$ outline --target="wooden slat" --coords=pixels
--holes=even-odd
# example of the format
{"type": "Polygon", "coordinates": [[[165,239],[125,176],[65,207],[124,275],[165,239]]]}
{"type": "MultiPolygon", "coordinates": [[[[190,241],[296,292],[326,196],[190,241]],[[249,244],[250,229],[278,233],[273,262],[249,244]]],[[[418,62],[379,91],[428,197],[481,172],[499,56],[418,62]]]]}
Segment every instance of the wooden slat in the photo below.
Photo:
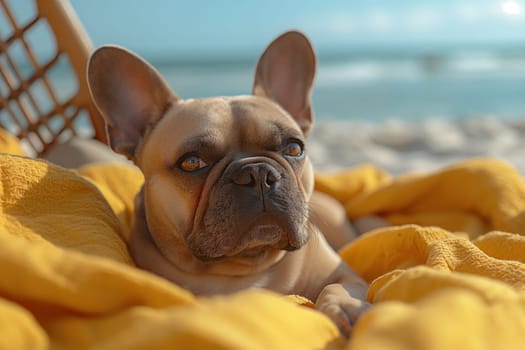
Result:
{"type": "Polygon", "coordinates": [[[16,131],[16,136],[25,141],[32,149],[36,155],[42,155],[55,143],[66,135],[77,135],[79,130],[75,130],[75,120],[86,110],[90,118],[95,138],[106,143],[106,135],[103,121],[91,100],[86,80],[86,64],[92,49],[90,40],[69,3],[65,0],[35,0],[36,15],[26,23],[18,23],[6,0],[0,0],[0,11],[3,11],[12,32],[8,37],[0,40],[0,77],[9,91],[0,98],[0,110],[3,114],[2,119],[7,119],[14,126],[4,125],[7,130],[16,131]],[[50,28],[49,47],[56,47],[56,51],[46,63],[37,57],[38,51],[31,46],[28,36],[41,21],[46,21],[50,28]],[[76,81],[78,89],[71,92],[72,97],[62,101],[56,87],[50,79],[51,72],[64,62],[69,62],[73,74],[71,78],[76,81]],[[15,43],[20,46],[31,67],[19,67],[17,60],[11,51],[15,43]],[[44,108],[39,104],[45,96],[35,95],[31,88],[38,82],[43,86],[46,94],[45,101],[52,108],[44,108]],[[57,129],[50,126],[56,119],[60,119],[61,128],[57,129]],[[32,72],[26,78],[22,72],[23,68],[31,68],[32,72]]]}

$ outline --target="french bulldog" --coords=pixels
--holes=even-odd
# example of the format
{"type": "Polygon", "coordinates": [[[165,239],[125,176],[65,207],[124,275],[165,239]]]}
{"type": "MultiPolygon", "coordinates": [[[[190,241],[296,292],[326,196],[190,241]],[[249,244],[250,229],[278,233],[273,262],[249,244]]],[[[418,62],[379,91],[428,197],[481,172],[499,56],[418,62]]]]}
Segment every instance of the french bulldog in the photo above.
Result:
{"type": "Polygon", "coordinates": [[[308,39],[301,32],[291,31],[281,35],[268,46],[257,63],[252,95],[183,100],[175,94],[154,67],[138,56],[123,48],[115,46],[104,46],[93,52],[88,65],[88,81],[92,98],[105,120],[111,148],[132,160],[144,174],[145,182],[135,201],[135,215],[130,234],[129,249],[137,266],[161,276],[199,295],[227,294],[250,288],[264,288],[285,294],[298,294],[315,301],[316,307],[330,317],[345,335],[349,335],[357,318],[369,305],[366,301],[367,285],[330,247],[323,235],[311,221],[309,203],[313,190],[313,169],[307,154],[306,137],[313,125],[311,93],[316,67],[316,57],[308,39]]]}

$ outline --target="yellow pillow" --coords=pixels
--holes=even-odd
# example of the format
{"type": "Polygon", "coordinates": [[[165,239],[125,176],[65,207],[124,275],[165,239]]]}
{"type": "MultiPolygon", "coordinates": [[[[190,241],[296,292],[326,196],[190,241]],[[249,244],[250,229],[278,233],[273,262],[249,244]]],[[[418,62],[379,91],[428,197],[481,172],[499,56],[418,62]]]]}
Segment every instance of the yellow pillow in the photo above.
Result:
{"type": "Polygon", "coordinates": [[[19,139],[14,136],[5,130],[0,127],[0,153],[6,153],[18,155],[26,155],[21,146],[19,139]]]}

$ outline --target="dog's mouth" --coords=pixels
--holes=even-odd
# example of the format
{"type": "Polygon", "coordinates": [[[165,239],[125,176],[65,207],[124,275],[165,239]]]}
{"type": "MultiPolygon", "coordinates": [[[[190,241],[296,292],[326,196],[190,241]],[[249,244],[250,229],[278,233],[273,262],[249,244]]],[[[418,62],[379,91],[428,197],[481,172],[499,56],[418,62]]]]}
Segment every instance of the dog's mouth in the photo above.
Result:
{"type": "Polygon", "coordinates": [[[236,254],[231,255],[229,254],[224,256],[224,260],[234,260],[240,262],[252,263],[250,264],[261,262],[265,260],[273,253],[280,251],[281,250],[266,246],[259,246],[261,247],[256,247],[243,250],[236,254]]]}
{"type": "Polygon", "coordinates": [[[243,261],[247,263],[254,264],[264,261],[272,257],[279,252],[292,251],[299,249],[305,244],[309,237],[295,233],[291,233],[276,224],[260,224],[252,227],[242,235],[243,239],[231,246],[227,246],[223,245],[221,250],[207,251],[193,250],[195,257],[204,262],[209,263],[221,262],[227,260],[243,261]]]}
{"type": "Polygon", "coordinates": [[[235,262],[244,265],[257,265],[261,264],[267,260],[274,260],[278,261],[278,259],[274,259],[277,255],[282,255],[286,250],[278,249],[267,245],[258,247],[246,249],[239,252],[233,253],[229,253],[222,255],[218,256],[200,255],[195,255],[199,260],[207,264],[212,264],[224,262],[235,262]]]}

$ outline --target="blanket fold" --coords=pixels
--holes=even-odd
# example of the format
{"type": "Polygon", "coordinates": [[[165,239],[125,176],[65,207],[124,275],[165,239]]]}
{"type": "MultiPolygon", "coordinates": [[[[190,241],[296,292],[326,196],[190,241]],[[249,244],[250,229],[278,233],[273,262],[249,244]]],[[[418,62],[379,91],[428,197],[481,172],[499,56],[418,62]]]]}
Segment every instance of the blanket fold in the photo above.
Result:
{"type": "MultiPolygon", "coordinates": [[[[345,192],[339,181],[341,174],[317,176],[316,185],[327,193],[334,194],[345,206],[349,217],[354,218],[372,214],[381,215],[394,225],[417,224],[424,226],[437,225],[450,231],[460,231],[469,234],[471,239],[489,231],[497,230],[522,234],[525,226],[525,184],[520,174],[507,163],[491,159],[472,159],[453,165],[431,174],[412,174],[393,179],[384,179],[358,193],[354,189],[355,185],[345,192]]],[[[342,172],[349,180],[353,178],[363,183],[358,169],[342,172]]]]}
{"type": "Polygon", "coordinates": [[[0,155],[0,335],[0,348],[55,349],[86,348],[121,349],[189,348],[252,349],[280,348],[293,349],[408,349],[473,349],[490,348],[523,349],[525,345],[525,238],[525,184],[521,176],[507,164],[488,159],[464,161],[434,173],[393,178],[370,165],[316,177],[317,189],[332,195],[344,204],[349,216],[380,215],[395,225],[367,233],[340,250],[341,257],[370,283],[368,298],[374,305],[359,321],[350,340],[343,340],[329,319],[313,309],[299,305],[305,301],[261,290],[246,291],[229,296],[198,298],[182,288],[134,267],[126,247],[127,233],[133,209],[133,197],[143,180],[138,170],[129,166],[110,164],[93,165],[73,172],[36,160],[16,156],[0,155]]]}

